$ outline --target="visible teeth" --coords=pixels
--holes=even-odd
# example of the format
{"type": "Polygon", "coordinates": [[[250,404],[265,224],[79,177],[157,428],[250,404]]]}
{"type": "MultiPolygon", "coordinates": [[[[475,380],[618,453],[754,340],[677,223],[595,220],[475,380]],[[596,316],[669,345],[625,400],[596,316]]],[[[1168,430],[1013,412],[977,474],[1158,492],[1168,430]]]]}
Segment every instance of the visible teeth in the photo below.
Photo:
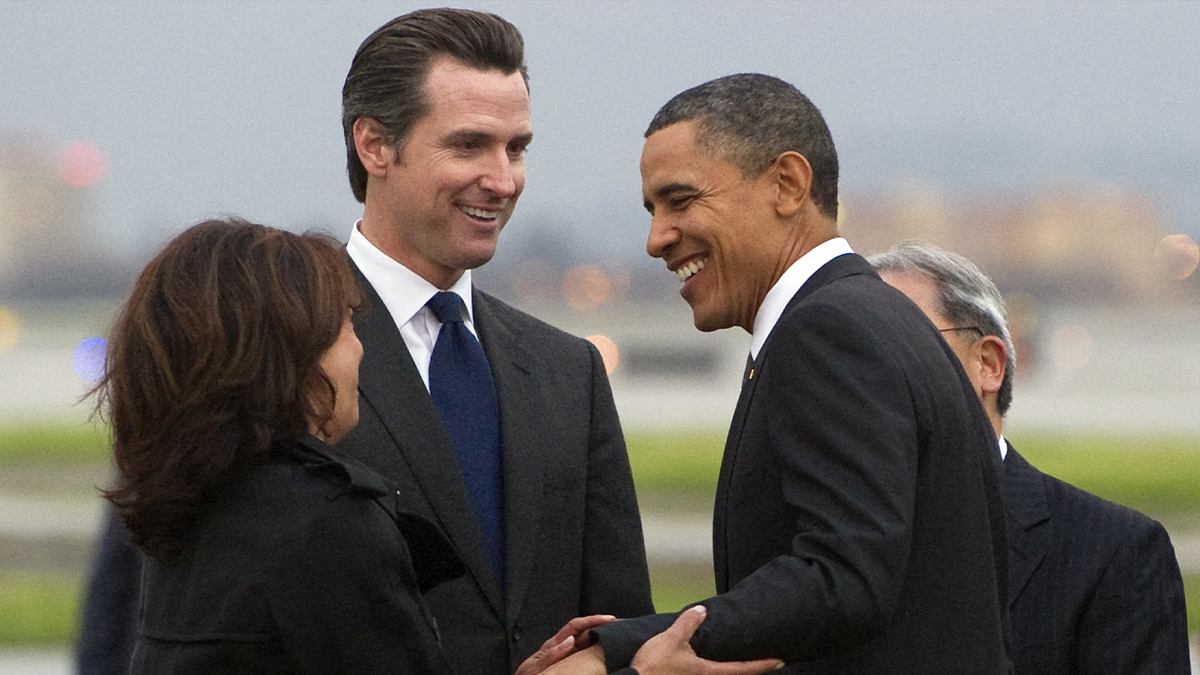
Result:
{"type": "Polygon", "coordinates": [[[684,282],[699,271],[704,268],[705,260],[699,259],[688,263],[678,268],[675,272],[680,282],[684,282]]]}
{"type": "Polygon", "coordinates": [[[471,216],[483,219],[493,219],[497,217],[499,213],[498,211],[489,211],[467,206],[460,206],[460,210],[471,216]]]}

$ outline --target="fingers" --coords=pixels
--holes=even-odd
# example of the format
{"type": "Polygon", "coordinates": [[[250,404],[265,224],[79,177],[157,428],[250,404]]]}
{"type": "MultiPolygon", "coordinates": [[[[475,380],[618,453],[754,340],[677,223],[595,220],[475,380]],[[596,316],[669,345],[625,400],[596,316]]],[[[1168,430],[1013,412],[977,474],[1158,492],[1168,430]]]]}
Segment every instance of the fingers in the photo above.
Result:
{"type": "Polygon", "coordinates": [[[590,615],[572,619],[567,623],[553,636],[543,644],[543,648],[560,642],[568,636],[573,636],[577,638],[584,632],[592,628],[615,620],[617,617],[610,615],[590,615]]]}
{"type": "Polygon", "coordinates": [[[552,639],[543,644],[541,648],[523,662],[516,671],[514,675],[536,675],[540,673],[572,653],[575,643],[575,638],[572,634],[556,643],[552,639]]]}
{"type": "Polygon", "coordinates": [[[532,655],[519,666],[515,675],[536,675],[570,655],[577,649],[583,649],[589,646],[592,641],[585,633],[592,628],[616,620],[614,615],[590,615],[572,619],[550,638],[532,655]]]}
{"type": "Polygon", "coordinates": [[[699,658],[691,649],[690,640],[697,629],[707,617],[707,609],[701,605],[696,605],[680,613],[670,628],[647,642],[634,658],[633,668],[644,675],[674,675],[678,673],[688,673],[692,675],[758,675],[780,669],[784,664],[780,659],[768,659],[734,662],[718,662],[699,658]]]}
{"type": "Polygon", "coordinates": [[[566,624],[551,638],[550,642],[571,635],[575,637],[576,641],[575,648],[580,649],[587,648],[595,641],[589,629],[616,620],[616,616],[608,615],[590,615],[572,619],[566,624]]]}
{"type": "Polygon", "coordinates": [[[574,618],[564,626],[564,630],[571,627],[576,635],[584,631],[616,620],[616,617],[612,615],[591,615],[574,618]]]}
{"type": "Polygon", "coordinates": [[[759,675],[777,670],[783,666],[784,662],[778,659],[760,659],[762,660],[735,662],[719,662],[707,661],[703,671],[704,675],[759,675]]]}
{"type": "Polygon", "coordinates": [[[702,605],[696,605],[682,612],[671,626],[663,633],[673,642],[682,644],[688,642],[696,630],[705,619],[707,615],[707,609],[702,605]]]}

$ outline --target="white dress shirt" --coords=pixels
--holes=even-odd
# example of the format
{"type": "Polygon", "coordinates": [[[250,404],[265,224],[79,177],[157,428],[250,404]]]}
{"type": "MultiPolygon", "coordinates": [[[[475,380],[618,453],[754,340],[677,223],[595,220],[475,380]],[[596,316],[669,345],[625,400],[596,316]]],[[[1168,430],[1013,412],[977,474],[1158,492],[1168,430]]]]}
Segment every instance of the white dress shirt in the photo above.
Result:
{"type": "MultiPolygon", "coordinates": [[[[427,389],[429,385],[429,367],[432,353],[441,325],[431,310],[425,305],[439,289],[374,246],[360,231],[358,221],[354,226],[347,244],[347,252],[379,296],[394,321],[427,389]]],[[[478,337],[473,324],[473,309],[471,289],[471,273],[468,269],[449,290],[462,298],[466,308],[464,322],[468,329],[478,337]]]]}
{"type": "Polygon", "coordinates": [[[809,251],[791,265],[771,288],[765,297],[754,320],[750,353],[752,359],[757,359],[759,352],[790,301],[807,280],[819,269],[834,258],[853,252],[845,238],[837,237],[822,243],[809,251]]]}

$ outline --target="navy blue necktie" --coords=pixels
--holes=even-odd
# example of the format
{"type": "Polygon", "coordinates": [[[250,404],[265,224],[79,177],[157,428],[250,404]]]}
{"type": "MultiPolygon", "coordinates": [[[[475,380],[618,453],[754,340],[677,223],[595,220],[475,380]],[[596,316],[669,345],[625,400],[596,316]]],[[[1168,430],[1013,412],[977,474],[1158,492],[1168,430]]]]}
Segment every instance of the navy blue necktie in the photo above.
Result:
{"type": "Polygon", "coordinates": [[[480,527],[485,548],[491,560],[498,584],[504,589],[505,566],[500,440],[497,396],[493,379],[480,343],[462,321],[463,302],[456,293],[439,291],[426,303],[442,325],[432,352],[429,371],[430,394],[457,454],[459,466],[480,527]]]}

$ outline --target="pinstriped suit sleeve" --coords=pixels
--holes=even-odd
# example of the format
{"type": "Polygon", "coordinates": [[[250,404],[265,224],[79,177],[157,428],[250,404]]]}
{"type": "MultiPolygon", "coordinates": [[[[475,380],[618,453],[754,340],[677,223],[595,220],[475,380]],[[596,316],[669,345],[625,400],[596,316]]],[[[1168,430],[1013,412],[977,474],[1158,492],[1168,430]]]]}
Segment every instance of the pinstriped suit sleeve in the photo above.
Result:
{"type": "Polygon", "coordinates": [[[1077,650],[1077,673],[1101,675],[1139,675],[1188,674],[1190,670],[1184,602],[1184,590],[1175,554],[1167,533],[1160,524],[1132,513],[1136,522],[1129,535],[1117,546],[1079,620],[1077,650]]]}

